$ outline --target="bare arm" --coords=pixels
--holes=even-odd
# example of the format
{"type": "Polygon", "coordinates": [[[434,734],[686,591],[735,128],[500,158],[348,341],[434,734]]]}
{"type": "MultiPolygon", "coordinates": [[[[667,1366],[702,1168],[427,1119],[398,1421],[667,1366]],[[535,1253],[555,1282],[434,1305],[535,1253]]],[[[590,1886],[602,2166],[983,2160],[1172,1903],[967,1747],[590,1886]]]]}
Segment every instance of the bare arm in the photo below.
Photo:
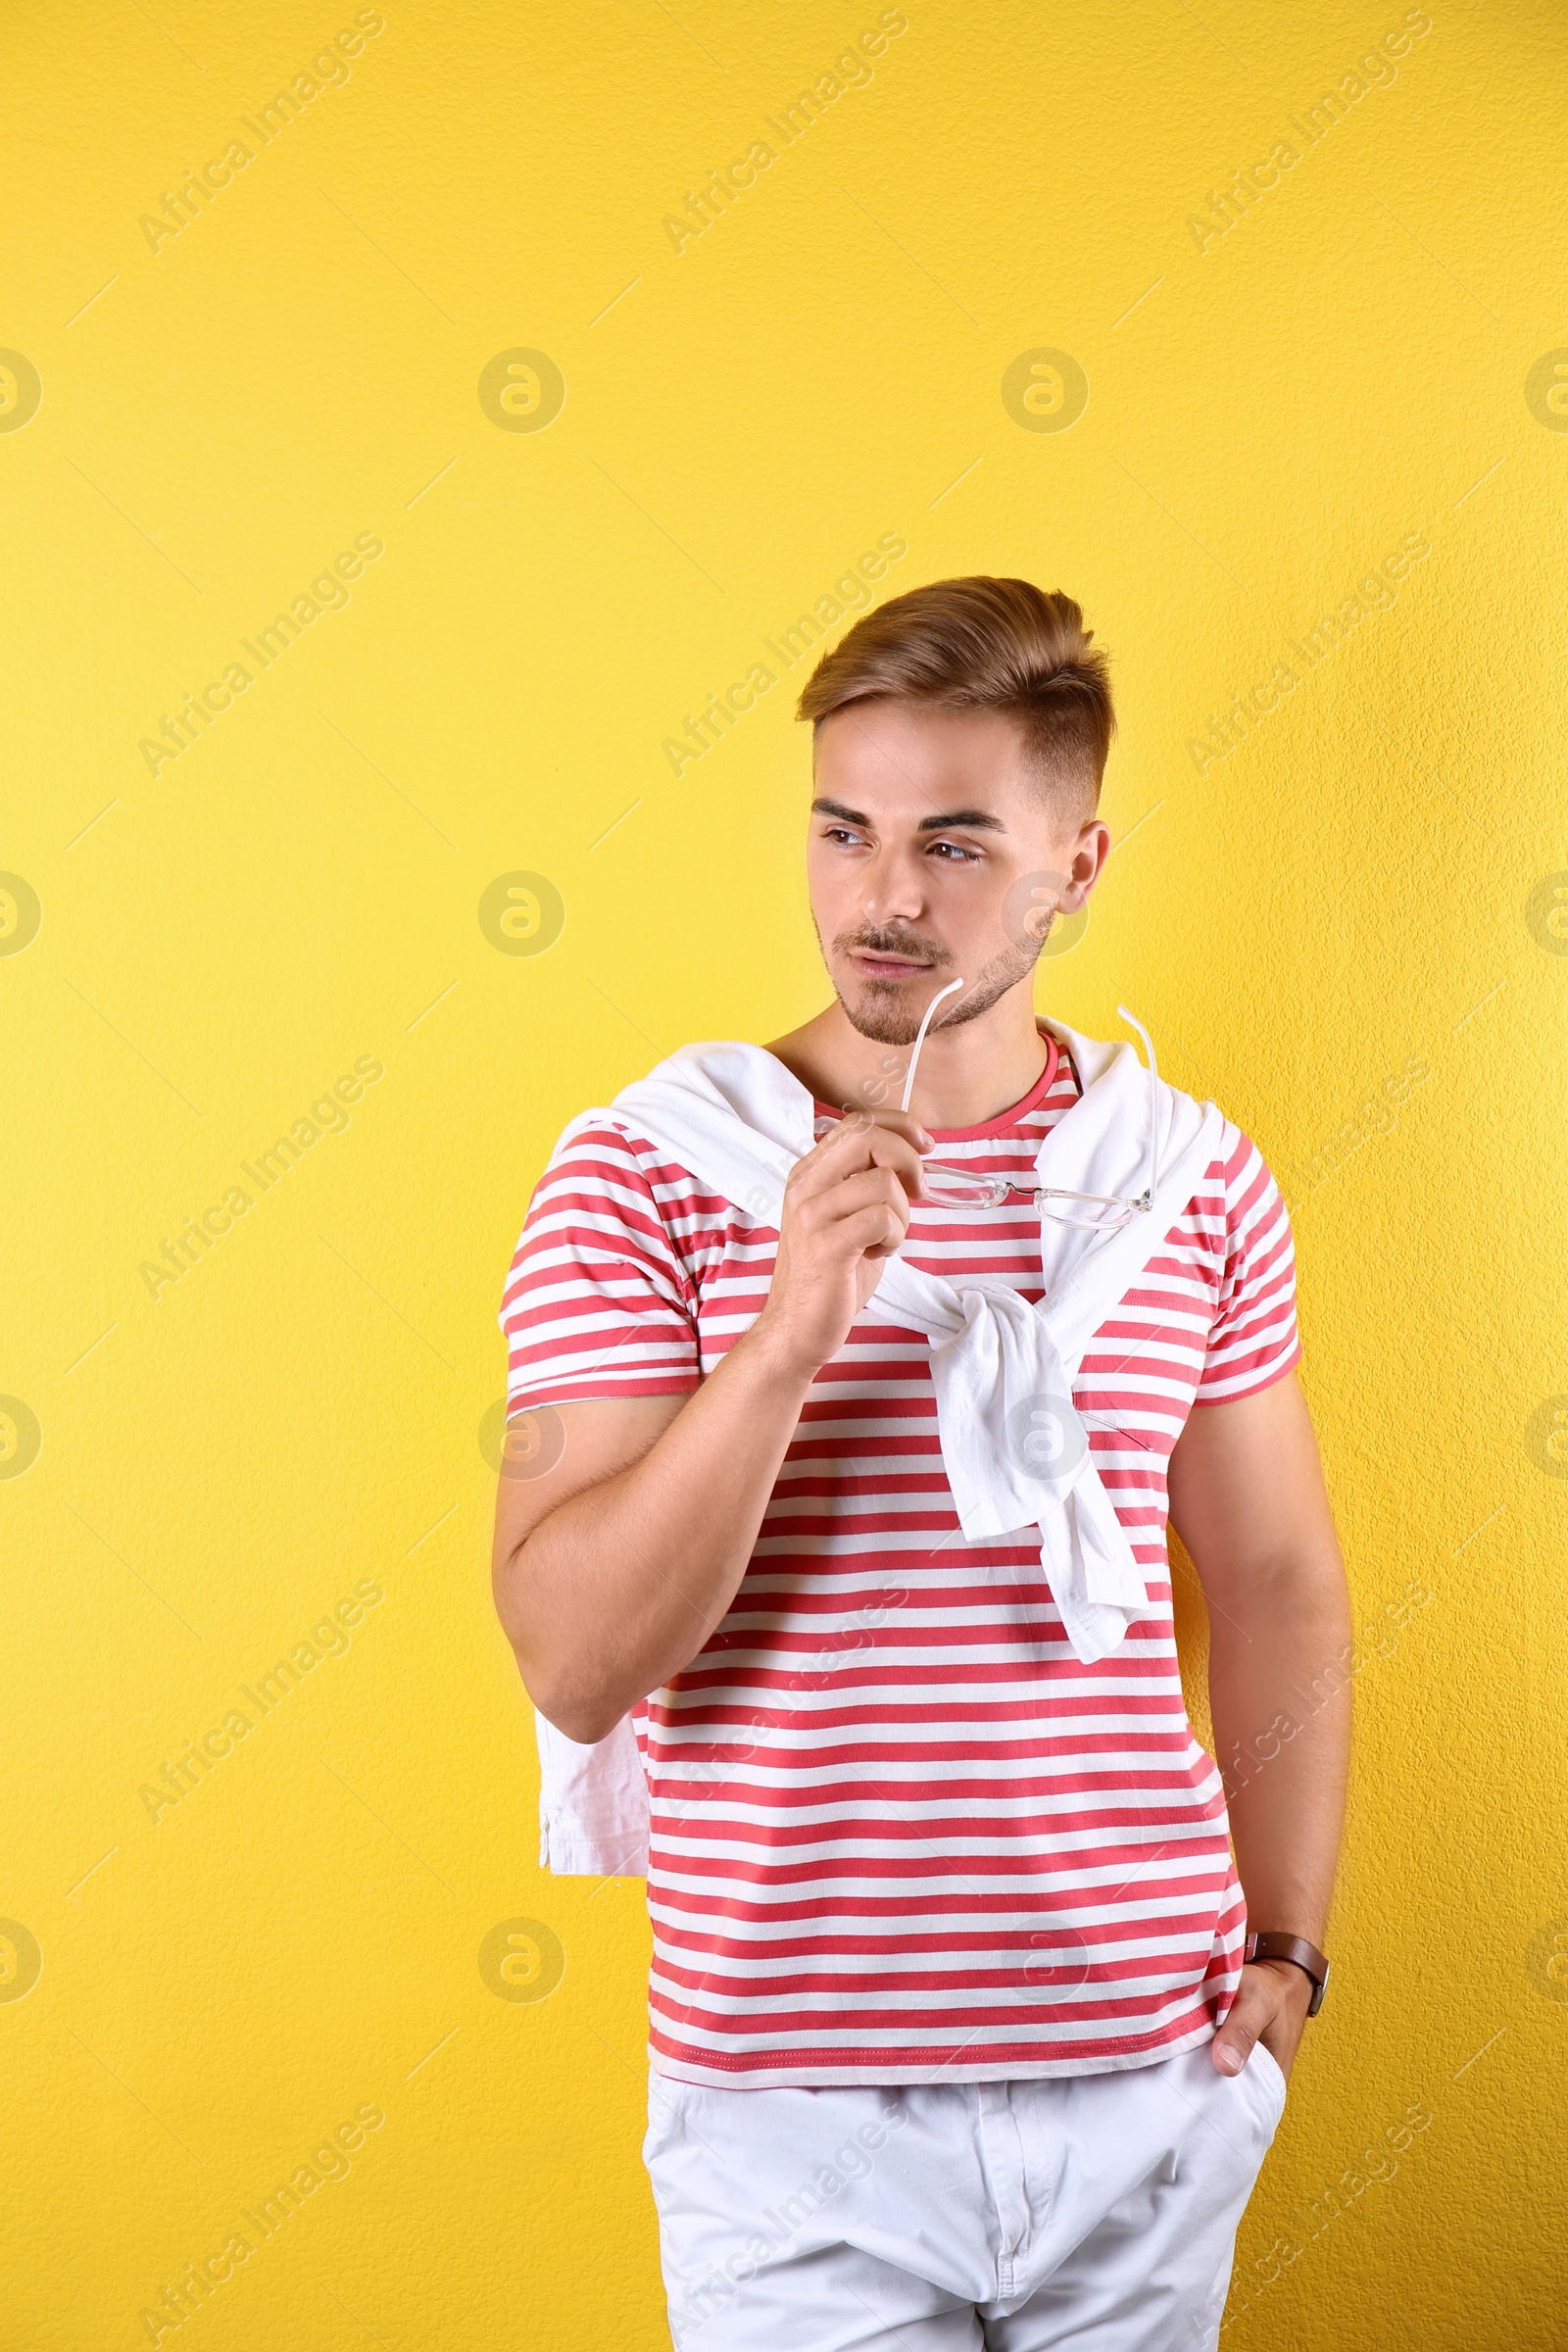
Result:
{"type": "Polygon", "coordinates": [[[681,1671],[710,1638],[737,1591],[813,1375],[841,1345],[907,1228],[910,1199],[920,1194],[919,1150],[930,1141],[910,1118],[885,1113],[844,1121],[790,1176],[772,1285],[762,1312],[693,1396],[567,1403],[532,1409],[557,1418],[539,1461],[552,1454],[557,1426],[564,1442],[552,1466],[536,1476],[501,1476],[491,1572],[496,1605],[530,1693],[545,1715],[570,1738],[587,1742],[606,1737],[630,1706],[681,1671]]]}
{"type": "MultiPolygon", "coordinates": [[[[1171,1518],[1202,1581],[1210,1616],[1209,1687],[1215,1749],[1229,1788],[1232,1838],[1251,1928],[1297,1934],[1323,1947],[1342,1831],[1350,1736],[1349,1687],[1342,1662],[1352,1632],[1346,1579],[1306,1403],[1294,1373],[1250,1398],[1193,1409],[1168,1466],[1171,1518]]],[[[1215,2064],[1236,2072],[1261,2037],[1288,2074],[1312,1989],[1306,1975],[1288,1962],[1264,1962],[1246,1968],[1241,1990],[1214,2044],[1215,2064]]]]}

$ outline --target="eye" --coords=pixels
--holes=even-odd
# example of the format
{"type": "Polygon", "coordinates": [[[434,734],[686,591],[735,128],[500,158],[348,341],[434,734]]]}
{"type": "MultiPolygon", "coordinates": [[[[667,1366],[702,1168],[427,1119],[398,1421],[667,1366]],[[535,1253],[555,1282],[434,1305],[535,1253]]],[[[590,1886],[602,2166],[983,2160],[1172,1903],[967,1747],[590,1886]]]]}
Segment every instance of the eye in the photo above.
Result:
{"type": "Polygon", "coordinates": [[[834,825],[826,828],[821,838],[839,844],[850,846],[860,846],[863,842],[863,836],[843,825],[834,825]]]}
{"type": "Polygon", "coordinates": [[[949,841],[937,841],[931,845],[931,855],[940,857],[946,862],[967,863],[980,861],[980,853],[963,845],[949,841]]]}

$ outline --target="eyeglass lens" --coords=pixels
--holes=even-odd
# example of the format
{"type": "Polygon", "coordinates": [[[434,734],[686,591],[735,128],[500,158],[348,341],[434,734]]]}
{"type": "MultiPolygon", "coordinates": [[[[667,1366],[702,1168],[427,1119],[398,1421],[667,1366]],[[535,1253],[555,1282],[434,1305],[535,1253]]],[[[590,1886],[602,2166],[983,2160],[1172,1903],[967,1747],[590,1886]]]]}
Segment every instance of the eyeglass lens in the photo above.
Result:
{"type": "MultiPolygon", "coordinates": [[[[981,1173],[927,1162],[923,1165],[924,1200],[933,1206],[975,1209],[1002,1206],[1014,1197],[1022,1203],[1030,1200],[1033,1189],[981,1173]]],[[[1132,1212],[1130,1204],[1120,1200],[1033,1195],[1042,1215],[1055,1222],[1105,1231],[1126,1222],[1132,1212]]],[[[813,1123],[819,1141],[840,1122],[828,1116],[819,1116],[813,1123]]]]}

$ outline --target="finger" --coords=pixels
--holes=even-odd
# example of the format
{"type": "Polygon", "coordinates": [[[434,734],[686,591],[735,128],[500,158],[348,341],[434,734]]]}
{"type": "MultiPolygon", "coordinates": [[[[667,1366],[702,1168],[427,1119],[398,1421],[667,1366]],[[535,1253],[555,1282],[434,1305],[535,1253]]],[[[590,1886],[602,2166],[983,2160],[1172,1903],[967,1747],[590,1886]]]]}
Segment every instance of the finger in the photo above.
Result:
{"type": "Polygon", "coordinates": [[[901,1135],[913,1144],[918,1152],[925,1152],[933,1149],[935,1140],[912,1114],[887,1108],[872,1110],[869,1115],[874,1125],[882,1131],[901,1135]]]}
{"type": "Polygon", "coordinates": [[[928,1143],[932,1140],[913,1114],[888,1106],[870,1106],[857,1105],[835,1115],[834,1134],[842,1130],[876,1126],[907,1135],[911,1140],[921,1138],[928,1143]]]}
{"type": "Polygon", "coordinates": [[[816,1149],[859,1139],[863,1143],[870,1139],[894,1137],[909,1145],[918,1154],[934,1150],[935,1138],[910,1114],[890,1110],[857,1110],[845,1113],[819,1140],[816,1149]]]}
{"type": "Polygon", "coordinates": [[[896,1254],[906,1238],[906,1222],[892,1206],[880,1205],[858,1212],[855,1216],[835,1224],[834,1231],[858,1255],[881,1259],[896,1254]]]}
{"type": "Polygon", "coordinates": [[[809,1195],[838,1183],[845,1175],[878,1165],[896,1170],[910,1200],[922,1197],[923,1187],[921,1152],[906,1133],[878,1125],[868,1118],[854,1123],[845,1120],[795,1167],[786,1189],[809,1195]]]}
{"type": "Polygon", "coordinates": [[[841,1229],[857,1217],[877,1208],[896,1218],[900,1242],[908,1228],[910,1202],[895,1171],[879,1167],[859,1171],[801,1201],[801,1230],[822,1239],[831,1234],[844,1238],[841,1229]]]}
{"type": "Polygon", "coordinates": [[[1266,1983],[1259,1985],[1248,1972],[1244,1972],[1242,1986],[1211,2046],[1213,2063],[1220,2072],[1231,2075],[1239,2074],[1247,2064],[1264,2029],[1273,2022],[1279,2002],[1278,1990],[1266,1983]]]}
{"type": "Polygon", "coordinates": [[[914,1201],[923,1196],[917,1162],[914,1167],[896,1167],[872,1163],[854,1169],[815,1171],[804,1175],[786,1194],[786,1204],[793,1209],[797,1227],[852,1212],[871,1200],[881,1200],[900,1209],[906,1220],[914,1201]]]}

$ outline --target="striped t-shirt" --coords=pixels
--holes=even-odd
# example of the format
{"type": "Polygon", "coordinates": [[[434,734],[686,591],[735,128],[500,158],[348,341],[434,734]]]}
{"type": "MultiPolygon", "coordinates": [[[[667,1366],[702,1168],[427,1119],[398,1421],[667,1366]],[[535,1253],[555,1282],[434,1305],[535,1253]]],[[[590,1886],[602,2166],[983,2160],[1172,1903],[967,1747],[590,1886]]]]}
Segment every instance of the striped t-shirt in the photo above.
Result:
{"type": "MultiPolygon", "coordinates": [[[[1202,1182],[1129,1296],[1095,1336],[1072,1387],[1100,1473],[1143,1570],[1151,1610],[1107,1658],[1086,1665],[1073,1656],[1040,1566],[1038,1535],[966,1543],[944,1473],[925,1335],[863,1317],[814,1378],[733,1604],[703,1651],[634,1715],[650,1788],[651,2063],[687,2082],[749,2085],[976,2080],[1100,2073],[1151,2063],[1209,2038],[1239,1985],[1245,1919],[1219,1773],[1188,1723],[1173,1639],[1165,1465],[1191,1406],[1260,1391],[1298,1360],[1292,1242],[1283,1200],[1254,1145],[1229,1122],[1202,1182]]],[[[692,1393],[764,1304],[778,1239],[636,1135],[607,1121],[577,1134],[540,1177],[504,1293],[511,1412],[541,1402],[692,1393]]],[[[1043,1294],[1039,1220],[1027,1198],[996,1210],[915,1205],[904,1252],[916,1268],[1043,1294]]],[[[983,1126],[936,1133],[936,1159],[1029,1181],[1044,1137],[1080,1092],[1070,1058],[1048,1037],[1049,1065],[1023,1101],[983,1126]]]]}

